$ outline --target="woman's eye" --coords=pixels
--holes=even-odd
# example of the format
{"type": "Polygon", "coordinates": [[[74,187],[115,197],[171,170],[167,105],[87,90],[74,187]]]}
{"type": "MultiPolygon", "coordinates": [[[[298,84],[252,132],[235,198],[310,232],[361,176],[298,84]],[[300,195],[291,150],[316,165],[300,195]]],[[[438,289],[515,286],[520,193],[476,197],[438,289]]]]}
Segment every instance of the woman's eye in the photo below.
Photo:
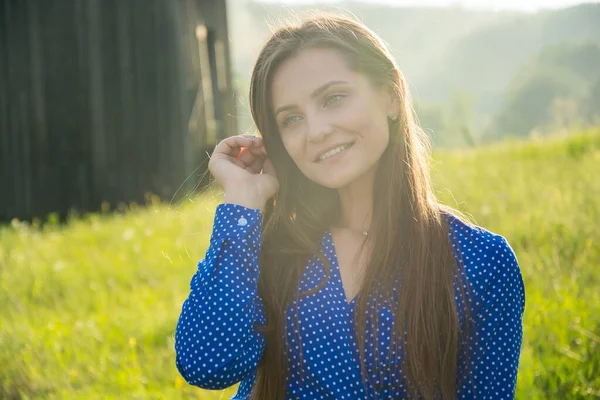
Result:
{"type": "Polygon", "coordinates": [[[300,117],[296,115],[297,116],[290,116],[285,118],[282,123],[282,126],[285,127],[295,122],[300,119],[300,117]]]}
{"type": "Polygon", "coordinates": [[[325,103],[326,106],[334,103],[339,101],[340,100],[345,96],[341,94],[333,94],[329,96],[328,96],[325,103]]]}

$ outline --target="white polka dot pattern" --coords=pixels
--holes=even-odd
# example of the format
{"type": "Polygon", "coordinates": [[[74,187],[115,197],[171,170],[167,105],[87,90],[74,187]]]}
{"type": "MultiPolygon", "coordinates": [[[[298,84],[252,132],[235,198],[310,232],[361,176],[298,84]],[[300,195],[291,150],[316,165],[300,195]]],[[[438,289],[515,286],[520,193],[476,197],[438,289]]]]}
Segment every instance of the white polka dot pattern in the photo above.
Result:
{"type": "MultiPolygon", "coordinates": [[[[263,305],[257,289],[262,218],[259,211],[232,204],[221,204],[217,207],[210,246],[190,284],[191,293],[184,303],[176,331],[176,364],[182,376],[191,384],[208,389],[222,389],[241,382],[234,400],[243,400],[249,397],[255,377],[255,370],[265,347],[265,338],[252,327],[265,324],[263,305]]],[[[327,230],[322,239],[322,248],[332,267],[329,281],[320,291],[299,301],[293,299],[287,310],[288,371],[286,399],[368,399],[405,399],[404,378],[401,369],[402,355],[394,353],[388,358],[386,349],[393,323],[393,313],[387,305],[380,307],[377,335],[367,328],[366,364],[368,382],[362,382],[356,337],[352,324],[356,300],[347,303],[341,279],[331,232],[327,230]],[[377,362],[373,340],[376,335],[379,343],[377,362]]],[[[467,225],[448,215],[451,231],[450,239],[456,255],[460,255],[471,295],[468,302],[473,328],[469,331],[468,358],[459,358],[458,399],[513,399],[522,338],[522,319],[525,303],[524,285],[517,260],[514,253],[504,238],[479,227],[467,225]]],[[[301,291],[317,286],[324,276],[324,267],[316,256],[309,261],[300,284],[301,291]]],[[[458,305],[462,304],[457,284],[456,295],[458,305]]],[[[459,320],[465,319],[459,311],[459,320]]]]}
{"type": "Polygon", "coordinates": [[[220,204],[217,208],[209,247],[190,283],[191,292],[183,305],[175,336],[175,347],[177,355],[177,366],[181,374],[190,384],[209,389],[221,389],[226,388],[246,378],[257,368],[265,343],[263,335],[252,328],[254,324],[265,325],[262,299],[258,296],[258,261],[261,237],[261,212],[232,204],[220,204]],[[244,220],[245,224],[237,223],[244,220]]]}

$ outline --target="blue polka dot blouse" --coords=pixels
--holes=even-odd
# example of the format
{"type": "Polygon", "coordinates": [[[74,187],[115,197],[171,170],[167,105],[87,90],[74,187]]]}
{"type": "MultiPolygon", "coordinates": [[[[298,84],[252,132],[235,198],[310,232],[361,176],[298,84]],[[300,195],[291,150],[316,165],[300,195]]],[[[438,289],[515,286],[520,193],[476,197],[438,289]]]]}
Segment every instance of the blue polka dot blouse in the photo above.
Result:
{"type": "MultiPolygon", "coordinates": [[[[262,300],[257,289],[259,273],[258,262],[261,239],[262,217],[259,210],[224,203],[217,206],[209,248],[190,284],[191,292],[183,304],[175,334],[176,366],[187,383],[207,389],[223,389],[241,382],[233,400],[248,399],[255,377],[255,371],[265,347],[265,337],[252,326],[266,324],[262,300]]],[[[326,231],[322,239],[323,250],[331,265],[331,275],[326,285],[317,293],[300,299],[297,310],[301,329],[297,330],[295,297],[289,306],[287,318],[288,362],[286,399],[372,399],[399,399],[406,398],[402,375],[397,367],[401,361],[397,356],[386,357],[385,334],[392,328],[392,312],[384,306],[380,310],[378,342],[381,356],[373,357],[373,347],[365,347],[367,378],[365,383],[361,377],[358,347],[353,326],[355,299],[348,303],[344,291],[330,231],[326,231]]],[[[460,251],[471,296],[469,303],[473,325],[470,331],[468,374],[457,387],[459,399],[514,399],[522,337],[522,320],[525,303],[524,285],[515,254],[504,238],[479,227],[468,225],[448,215],[451,230],[456,234],[450,235],[455,251],[460,251]]],[[[317,257],[312,257],[301,281],[300,290],[304,291],[317,285],[325,275],[322,264],[317,257]]],[[[458,373],[465,368],[465,360],[459,359],[458,373]]]]}

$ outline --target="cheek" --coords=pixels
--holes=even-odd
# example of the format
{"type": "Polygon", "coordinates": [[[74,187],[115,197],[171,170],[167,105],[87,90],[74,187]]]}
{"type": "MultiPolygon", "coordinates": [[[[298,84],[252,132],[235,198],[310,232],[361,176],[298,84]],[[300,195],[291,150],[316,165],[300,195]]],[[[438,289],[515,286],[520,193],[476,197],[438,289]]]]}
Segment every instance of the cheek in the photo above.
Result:
{"type": "Polygon", "coordinates": [[[348,108],[344,116],[345,125],[351,130],[355,132],[364,139],[368,139],[368,145],[372,145],[376,146],[382,142],[386,144],[389,139],[389,133],[386,116],[382,111],[372,104],[361,103],[357,103],[348,108]]]}
{"type": "Polygon", "coordinates": [[[298,135],[289,134],[282,138],[282,142],[285,150],[296,165],[301,168],[302,164],[303,154],[302,154],[304,146],[301,139],[298,135]]]}

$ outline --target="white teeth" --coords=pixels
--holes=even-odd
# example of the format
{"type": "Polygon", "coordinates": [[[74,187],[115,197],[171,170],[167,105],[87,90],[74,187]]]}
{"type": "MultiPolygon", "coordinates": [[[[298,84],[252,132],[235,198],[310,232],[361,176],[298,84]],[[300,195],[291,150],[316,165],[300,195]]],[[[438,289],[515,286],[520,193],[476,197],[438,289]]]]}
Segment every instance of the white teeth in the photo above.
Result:
{"type": "Polygon", "coordinates": [[[319,157],[319,161],[322,161],[340,152],[349,147],[350,147],[350,144],[344,144],[346,145],[341,145],[325,153],[319,157]]]}

